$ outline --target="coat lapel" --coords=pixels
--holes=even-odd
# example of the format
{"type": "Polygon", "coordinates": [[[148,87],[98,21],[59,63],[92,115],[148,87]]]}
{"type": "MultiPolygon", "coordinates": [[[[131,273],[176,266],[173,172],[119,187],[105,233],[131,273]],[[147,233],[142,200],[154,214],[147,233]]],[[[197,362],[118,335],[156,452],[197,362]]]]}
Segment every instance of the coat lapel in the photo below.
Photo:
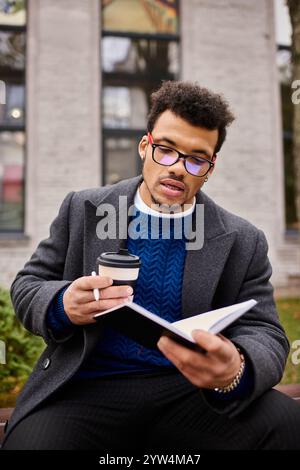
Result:
{"type": "Polygon", "coordinates": [[[97,227],[98,223],[100,223],[104,216],[97,215],[97,207],[88,199],[85,203],[84,235],[84,275],[90,275],[93,270],[96,270],[96,260],[99,255],[103,252],[114,251],[118,251],[121,245],[122,241],[118,238],[112,239],[108,239],[108,238],[100,240],[97,235],[97,227]]]}
{"type": "Polygon", "coordinates": [[[85,200],[84,231],[84,259],[83,263],[84,267],[84,275],[90,275],[92,271],[96,269],[96,260],[99,255],[104,252],[117,251],[126,244],[126,239],[120,239],[120,230],[124,232],[125,225],[127,235],[128,215],[128,209],[134,202],[134,197],[142,177],[137,177],[130,180],[126,180],[112,187],[108,187],[102,196],[94,200],[85,200]],[[116,236],[103,239],[103,237],[100,239],[97,232],[97,226],[104,218],[112,224],[116,236]],[[106,209],[108,209],[111,216],[107,217],[106,209]]]}

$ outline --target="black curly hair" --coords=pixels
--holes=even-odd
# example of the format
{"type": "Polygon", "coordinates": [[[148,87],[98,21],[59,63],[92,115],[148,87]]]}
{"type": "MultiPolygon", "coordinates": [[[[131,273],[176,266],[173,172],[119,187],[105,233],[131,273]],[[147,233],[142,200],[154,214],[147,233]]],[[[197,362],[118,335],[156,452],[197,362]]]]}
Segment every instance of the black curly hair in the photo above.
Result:
{"type": "Polygon", "coordinates": [[[235,118],[231,111],[227,102],[221,95],[214,93],[208,89],[200,86],[195,83],[180,81],[165,81],[158,90],[151,94],[151,105],[148,117],[147,129],[151,133],[158,118],[164,111],[169,110],[181,118],[193,125],[205,128],[211,130],[218,130],[218,139],[215,150],[216,154],[219,151],[226,138],[226,127],[230,125],[235,118]]]}

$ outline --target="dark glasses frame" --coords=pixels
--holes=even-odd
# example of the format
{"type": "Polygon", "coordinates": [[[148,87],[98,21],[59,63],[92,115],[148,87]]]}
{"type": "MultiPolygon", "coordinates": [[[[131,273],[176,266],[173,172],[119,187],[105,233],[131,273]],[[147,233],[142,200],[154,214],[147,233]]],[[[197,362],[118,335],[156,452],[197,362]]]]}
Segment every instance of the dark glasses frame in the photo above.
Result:
{"type": "Polygon", "coordinates": [[[186,155],[178,151],[178,150],[168,146],[160,144],[155,144],[153,140],[153,138],[150,132],[147,133],[149,143],[152,147],[152,158],[154,162],[162,166],[171,166],[175,164],[181,159],[183,159],[184,166],[186,171],[193,176],[198,177],[202,177],[206,176],[209,172],[215,165],[215,161],[217,157],[216,153],[212,157],[213,161],[200,157],[193,155],[186,155]],[[168,149],[173,151],[177,153],[178,157],[172,164],[168,165],[166,165],[155,160],[154,156],[155,148],[158,148],[156,147],[160,147],[168,149]],[[193,158],[198,160],[202,162],[209,163],[209,167],[207,171],[202,175],[196,175],[192,173],[188,170],[186,164],[186,160],[189,158],[193,158]]]}

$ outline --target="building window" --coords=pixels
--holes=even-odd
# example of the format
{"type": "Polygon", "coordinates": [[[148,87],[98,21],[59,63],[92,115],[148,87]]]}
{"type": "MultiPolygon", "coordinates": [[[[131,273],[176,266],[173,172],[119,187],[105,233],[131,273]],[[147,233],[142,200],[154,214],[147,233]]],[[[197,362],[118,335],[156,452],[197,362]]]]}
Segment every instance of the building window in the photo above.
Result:
{"type": "Polygon", "coordinates": [[[292,91],[291,86],[292,78],[291,55],[291,51],[289,46],[278,46],[277,57],[281,89],[282,115],[283,128],[284,162],[285,190],[286,225],[287,229],[290,231],[299,229],[299,222],[297,221],[296,204],[295,177],[293,150],[293,112],[294,108],[291,97],[292,91]]]}
{"type": "Polygon", "coordinates": [[[163,80],[170,80],[177,79],[179,75],[179,6],[177,0],[102,0],[102,44],[101,51],[102,73],[103,160],[103,184],[110,184],[137,175],[142,170],[137,150],[139,140],[145,132],[150,96],[153,91],[158,88],[163,80]]]}
{"type": "Polygon", "coordinates": [[[25,0],[0,0],[0,232],[22,232],[24,225],[24,160],[25,138],[25,52],[26,30],[26,17],[25,0]]]}

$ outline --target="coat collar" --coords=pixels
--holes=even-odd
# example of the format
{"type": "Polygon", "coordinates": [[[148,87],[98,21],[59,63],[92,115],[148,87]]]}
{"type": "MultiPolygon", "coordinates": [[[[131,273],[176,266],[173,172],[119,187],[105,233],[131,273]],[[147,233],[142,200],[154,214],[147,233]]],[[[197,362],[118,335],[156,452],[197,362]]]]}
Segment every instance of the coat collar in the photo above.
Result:
{"type": "MultiPolygon", "coordinates": [[[[95,219],[97,208],[102,204],[110,204],[116,208],[118,217],[116,218],[117,230],[117,234],[119,227],[119,207],[120,196],[127,196],[127,208],[134,204],[134,197],[139,186],[142,183],[143,179],[141,175],[138,176],[130,179],[124,180],[116,184],[102,188],[101,195],[97,195],[92,199],[87,199],[85,202],[85,211],[89,218],[95,219]]],[[[213,200],[200,190],[196,195],[196,204],[204,204],[205,210],[205,225],[204,238],[207,240],[226,233],[225,227],[220,215],[218,207],[213,200]]]]}

